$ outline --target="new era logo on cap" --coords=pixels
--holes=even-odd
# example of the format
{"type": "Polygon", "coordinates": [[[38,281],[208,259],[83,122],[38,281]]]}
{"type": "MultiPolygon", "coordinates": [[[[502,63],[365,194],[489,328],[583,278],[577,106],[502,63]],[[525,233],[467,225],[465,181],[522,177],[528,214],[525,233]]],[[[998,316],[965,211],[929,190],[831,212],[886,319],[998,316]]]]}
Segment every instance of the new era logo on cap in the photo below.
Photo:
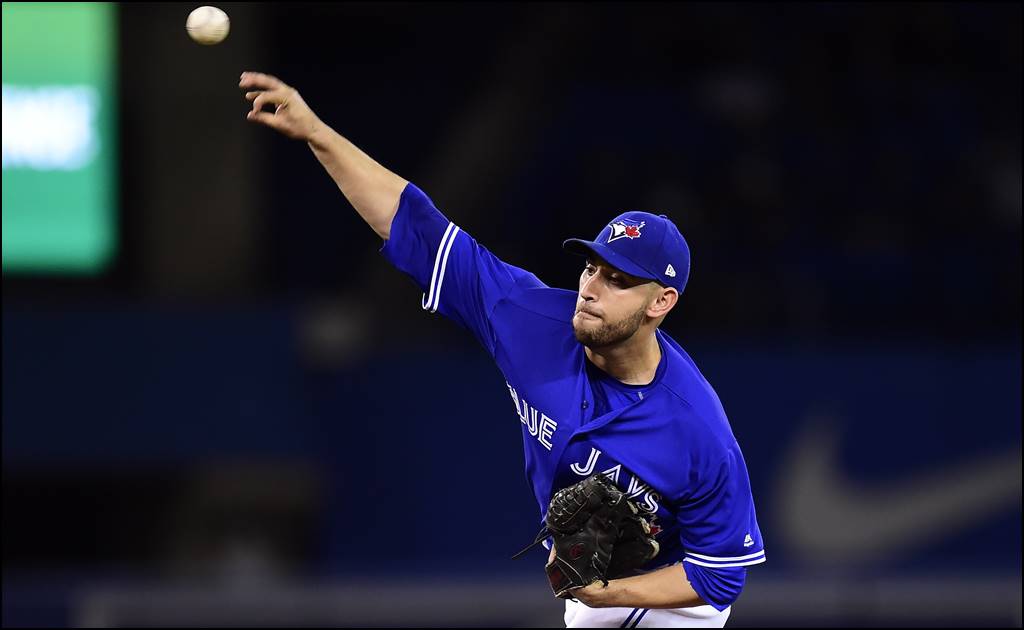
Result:
{"type": "Polygon", "coordinates": [[[676,273],[672,265],[670,264],[669,263],[665,271],[665,275],[669,277],[675,277],[676,273]]]}

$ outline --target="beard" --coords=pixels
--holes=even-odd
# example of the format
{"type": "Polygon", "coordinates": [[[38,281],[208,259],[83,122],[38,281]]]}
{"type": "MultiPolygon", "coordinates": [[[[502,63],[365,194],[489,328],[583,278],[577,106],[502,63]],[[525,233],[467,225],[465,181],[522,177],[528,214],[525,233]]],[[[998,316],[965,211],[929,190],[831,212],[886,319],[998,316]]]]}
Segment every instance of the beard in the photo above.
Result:
{"type": "Polygon", "coordinates": [[[573,324],[575,337],[581,344],[591,349],[609,347],[631,338],[639,329],[646,319],[646,308],[641,308],[633,314],[627,316],[616,322],[607,323],[602,320],[602,324],[596,328],[585,328],[577,325],[574,318],[573,324]]]}

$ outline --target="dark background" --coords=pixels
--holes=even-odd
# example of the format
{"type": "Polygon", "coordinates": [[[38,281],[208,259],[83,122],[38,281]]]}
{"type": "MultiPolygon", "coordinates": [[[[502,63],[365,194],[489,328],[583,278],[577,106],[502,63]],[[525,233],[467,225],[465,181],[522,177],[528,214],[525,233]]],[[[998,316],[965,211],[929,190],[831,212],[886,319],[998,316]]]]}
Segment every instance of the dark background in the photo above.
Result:
{"type": "Polygon", "coordinates": [[[247,123],[237,75],[244,70],[268,71],[296,87],[321,118],[387,167],[422,187],[449,217],[503,259],[534,272],[551,286],[574,288],[580,262],[559,249],[565,237],[594,237],[609,219],[630,208],[668,214],[681,227],[693,254],[690,283],[664,328],[689,351],[722,399],[748,463],[769,562],[752,568],[733,625],[1021,625],[1021,337],[1021,11],[1019,3],[787,4],[224,3],[233,31],[222,45],[204,48],[188,40],[182,25],[193,4],[136,4],[120,6],[121,246],[111,269],[94,278],[3,275],[3,625],[357,625],[555,625],[561,609],[547,592],[540,556],[508,560],[535,533],[536,509],[523,476],[519,429],[500,374],[464,330],[418,308],[419,291],[378,254],[379,243],[304,146],[247,123]],[[860,500],[847,516],[816,500],[813,481],[860,500]],[[831,454],[832,472],[809,468],[807,453],[831,454]],[[914,536],[894,534],[907,519],[919,523],[914,536]]]}

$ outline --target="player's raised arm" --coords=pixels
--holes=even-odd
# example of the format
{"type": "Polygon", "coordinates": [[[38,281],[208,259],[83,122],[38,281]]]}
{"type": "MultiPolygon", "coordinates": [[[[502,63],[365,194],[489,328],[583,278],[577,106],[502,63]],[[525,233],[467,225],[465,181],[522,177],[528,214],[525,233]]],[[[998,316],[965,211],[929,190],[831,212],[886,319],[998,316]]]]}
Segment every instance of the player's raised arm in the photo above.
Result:
{"type": "Polygon", "coordinates": [[[252,102],[252,109],[247,116],[248,120],[273,128],[288,137],[306,142],[350,203],[375,232],[385,240],[389,238],[392,221],[398,208],[401,195],[408,182],[382,166],[319,119],[294,88],[271,75],[255,72],[243,72],[240,78],[239,87],[246,90],[245,98],[252,102]],[[270,105],[274,111],[263,111],[270,105]]]}

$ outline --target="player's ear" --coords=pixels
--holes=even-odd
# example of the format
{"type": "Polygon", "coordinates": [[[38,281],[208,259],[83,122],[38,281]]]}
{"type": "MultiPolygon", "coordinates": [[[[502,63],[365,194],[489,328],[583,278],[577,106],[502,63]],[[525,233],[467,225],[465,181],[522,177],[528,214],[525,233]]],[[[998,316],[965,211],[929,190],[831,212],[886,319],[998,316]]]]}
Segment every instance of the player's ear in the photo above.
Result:
{"type": "Polygon", "coordinates": [[[668,313],[677,303],[679,295],[677,289],[670,287],[665,287],[657,283],[651,283],[654,287],[652,298],[647,310],[647,315],[654,319],[662,317],[668,313]]]}

